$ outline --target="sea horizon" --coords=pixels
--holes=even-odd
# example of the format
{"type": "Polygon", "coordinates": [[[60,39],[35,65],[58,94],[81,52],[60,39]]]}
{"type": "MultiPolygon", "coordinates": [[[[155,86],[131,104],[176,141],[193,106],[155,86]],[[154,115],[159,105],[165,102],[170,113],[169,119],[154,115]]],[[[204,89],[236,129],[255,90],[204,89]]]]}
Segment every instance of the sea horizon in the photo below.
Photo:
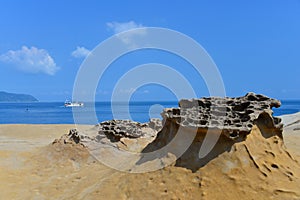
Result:
{"type": "MultiPolygon", "coordinates": [[[[0,102],[0,124],[76,124],[73,118],[73,109],[85,116],[92,114],[93,104],[95,109],[98,120],[98,123],[103,121],[115,119],[128,119],[143,123],[148,122],[150,118],[161,118],[160,114],[164,108],[178,107],[178,101],[134,101],[126,102],[124,101],[114,102],[114,113],[112,110],[112,101],[84,102],[84,107],[74,108],[70,108],[64,107],[64,101],[58,101],[56,102],[0,102]],[[129,111],[129,118],[128,115],[128,109],[129,111]]],[[[300,100],[280,100],[282,104],[280,108],[273,108],[273,115],[276,116],[300,112],[300,100]]],[[[88,120],[84,120],[79,124],[96,124],[88,120]]]]}

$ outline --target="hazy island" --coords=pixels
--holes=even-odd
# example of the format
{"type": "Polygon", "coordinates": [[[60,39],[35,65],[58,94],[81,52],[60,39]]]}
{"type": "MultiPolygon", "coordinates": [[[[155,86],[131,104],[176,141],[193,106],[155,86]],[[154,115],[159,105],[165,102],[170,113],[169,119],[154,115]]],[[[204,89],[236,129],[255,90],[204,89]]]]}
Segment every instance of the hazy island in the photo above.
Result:
{"type": "Polygon", "coordinates": [[[37,99],[31,95],[27,94],[23,94],[9,93],[2,91],[0,91],[0,102],[36,102],[39,100],[37,99]]]}

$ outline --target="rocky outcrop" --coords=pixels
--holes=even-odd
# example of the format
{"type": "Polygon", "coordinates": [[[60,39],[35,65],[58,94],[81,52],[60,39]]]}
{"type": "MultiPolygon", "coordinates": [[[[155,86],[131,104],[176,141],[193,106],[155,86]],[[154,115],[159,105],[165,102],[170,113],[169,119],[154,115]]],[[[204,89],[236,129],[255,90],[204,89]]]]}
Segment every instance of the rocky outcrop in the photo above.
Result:
{"type": "MultiPolygon", "coordinates": [[[[179,102],[179,108],[165,109],[162,114],[164,126],[157,136],[155,140],[146,147],[142,152],[152,152],[162,148],[172,142],[174,147],[170,149],[172,154],[174,154],[178,157],[175,165],[188,168],[195,171],[206,164],[213,159],[224,152],[229,151],[235,143],[244,141],[250,133],[254,125],[257,125],[265,138],[276,136],[282,139],[282,126],[280,119],[272,116],[272,107],[280,107],[280,102],[262,95],[258,95],[253,93],[247,93],[244,97],[232,98],[220,98],[216,97],[196,99],[189,100],[185,99],[179,102]],[[199,154],[201,146],[205,146],[204,141],[207,135],[206,134],[219,136],[205,157],[201,157],[199,154]],[[191,144],[181,156],[177,151],[180,147],[189,140],[191,144]],[[174,138],[179,134],[183,135],[180,140],[174,142],[174,138]]],[[[146,162],[141,159],[141,163],[146,162]]]]}
{"type": "Polygon", "coordinates": [[[151,119],[149,123],[141,123],[135,122],[128,120],[113,120],[101,122],[101,123],[97,125],[99,135],[103,135],[103,134],[113,142],[118,142],[122,138],[131,138],[129,139],[144,137],[149,137],[154,135],[156,131],[157,131],[162,127],[160,126],[159,125],[159,121],[155,119],[151,119]]]}
{"type": "Polygon", "coordinates": [[[156,118],[152,118],[151,120],[150,118],[149,127],[151,128],[157,131],[157,132],[161,130],[162,128],[162,121],[160,119],[156,118]]]}
{"type": "Polygon", "coordinates": [[[110,120],[102,122],[96,125],[91,129],[87,130],[71,129],[68,134],[63,135],[61,138],[53,140],[53,144],[64,144],[81,145],[89,149],[91,153],[98,154],[98,149],[109,149],[112,151],[117,151],[121,150],[137,152],[141,152],[144,147],[154,139],[158,131],[160,131],[162,127],[162,123],[160,119],[152,119],[147,123],[141,123],[128,120],[110,120]],[[97,149],[93,153],[93,149],[97,149]]]}
{"type": "Polygon", "coordinates": [[[250,132],[255,122],[262,113],[269,113],[274,124],[274,128],[279,130],[283,127],[280,123],[280,118],[272,117],[272,107],[278,108],[281,104],[280,101],[252,93],[247,93],[244,97],[232,98],[220,98],[216,97],[196,99],[184,99],[179,102],[179,108],[165,109],[162,114],[164,121],[171,121],[182,127],[190,127],[200,129],[220,129],[225,136],[233,140],[238,141],[250,132]]]}
{"type": "Polygon", "coordinates": [[[84,136],[79,134],[80,133],[76,130],[78,129],[71,129],[68,134],[63,135],[61,138],[57,139],[56,139],[51,143],[54,144],[58,144],[56,143],[65,144],[81,144],[81,141],[84,136]]]}
{"type": "MultiPolygon", "coordinates": [[[[67,155],[71,154],[71,161],[74,166],[79,166],[82,162],[74,152],[83,150],[80,145],[84,145],[84,150],[88,149],[89,154],[100,161],[89,163],[81,172],[83,177],[92,177],[80,179],[80,184],[76,183],[80,188],[84,188],[84,195],[75,196],[72,192],[71,197],[84,197],[93,199],[101,197],[105,198],[113,194],[113,199],[142,199],[146,197],[154,199],[268,199],[300,199],[300,165],[296,158],[286,149],[282,136],[282,124],[280,119],[272,116],[272,107],[280,107],[280,102],[262,95],[249,93],[245,96],[236,98],[206,98],[186,100],[180,100],[178,108],[165,109],[162,113],[163,123],[156,118],[145,124],[122,120],[115,120],[103,122],[88,131],[76,130],[71,130],[69,134],[54,142],[54,158],[61,158],[63,163],[70,158],[67,155]],[[208,154],[200,154],[202,148],[211,140],[216,140],[208,154]],[[100,162],[116,170],[103,168],[100,162]],[[88,181],[95,180],[91,185],[88,181]],[[124,171],[132,173],[123,173],[119,171],[124,171]],[[108,176],[107,171],[112,171],[108,176]],[[114,192],[117,187],[119,192],[114,192]]],[[[298,128],[299,122],[298,114],[296,118],[287,116],[285,130],[298,128]]],[[[87,151],[82,151],[85,159],[87,151]]],[[[47,149],[47,159],[50,153],[47,149]]],[[[76,170],[76,176],[80,173],[76,170]]]]}
{"type": "MultiPolygon", "coordinates": [[[[74,130],[70,131],[69,135],[61,137],[64,143],[70,141],[84,145],[90,150],[95,157],[99,156],[103,159],[102,155],[106,154],[111,156],[124,154],[128,151],[145,154],[143,156],[132,159],[132,165],[142,165],[157,160],[156,165],[164,166],[170,164],[170,160],[168,164],[165,158],[174,157],[175,165],[187,168],[193,171],[197,170],[224,152],[228,152],[232,149],[234,144],[245,141],[255,125],[265,139],[276,136],[282,140],[282,125],[280,119],[272,116],[272,107],[280,107],[280,101],[261,95],[249,93],[242,97],[232,98],[228,97],[224,98],[215,97],[196,99],[184,99],[180,101],[178,108],[168,108],[163,110],[162,115],[163,119],[162,122],[158,119],[151,119],[149,123],[140,123],[127,120],[113,120],[101,122],[88,132],[78,132],[74,130]],[[202,148],[208,148],[207,152],[204,156],[200,154],[202,148]],[[207,145],[211,139],[215,140],[211,146],[207,145]],[[163,148],[167,146],[171,146],[168,148],[163,148]],[[160,153],[151,153],[156,151],[160,153]]],[[[132,170],[130,167],[125,170],[132,170]]],[[[106,162],[110,162],[108,157],[106,162]]],[[[120,163],[124,161],[119,159],[120,163]]]]}

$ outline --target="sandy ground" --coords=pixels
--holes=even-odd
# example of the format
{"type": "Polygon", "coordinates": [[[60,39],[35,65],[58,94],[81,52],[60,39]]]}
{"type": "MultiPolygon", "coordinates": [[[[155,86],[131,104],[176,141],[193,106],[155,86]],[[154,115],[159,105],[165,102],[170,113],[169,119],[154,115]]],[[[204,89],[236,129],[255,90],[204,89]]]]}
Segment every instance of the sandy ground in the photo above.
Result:
{"type": "Polygon", "coordinates": [[[290,115],[284,115],[280,117],[282,118],[284,125],[285,123],[283,134],[284,134],[285,144],[294,154],[294,155],[298,157],[298,160],[300,160],[300,112],[290,115]]]}
{"type": "MultiPolygon", "coordinates": [[[[188,170],[184,168],[167,168],[154,173],[150,173],[142,175],[122,173],[109,168],[101,164],[92,157],[83,147],[70,145],[60,146],[49,145],[55,139],[68,132],[75,125],[0,125],[0,199],[111,199],[151,199],[155,198],[164,199],[205,199],[206,192],[200,192],[195,195],[192,191],[198,190],[206,184],[214,184],[208,180],[202,179],[200,173],[192,173],[188,170]],[[139,193],[130,188],[135,188],[135,184],[142,185],[139,193]],[[154,187],[156,191],[148,191],[154,187]],[[132,187],[127,187],[130,183],[132,187]]],[[[284,138],[286,146],[296,159],[300,162],[300,131],[297,124],[284,129],[284,138]]],[[[87,129],[92,126],[81,126],[80,129],[87,129]]],[[[251,198],[243,197],[243,199],[253,199],[251,198]]],[[[233,182],[233,187],[240,187],[235,185],[233,182]]],[[[269,199],[263,197],[258,199],[269,199]]]]}

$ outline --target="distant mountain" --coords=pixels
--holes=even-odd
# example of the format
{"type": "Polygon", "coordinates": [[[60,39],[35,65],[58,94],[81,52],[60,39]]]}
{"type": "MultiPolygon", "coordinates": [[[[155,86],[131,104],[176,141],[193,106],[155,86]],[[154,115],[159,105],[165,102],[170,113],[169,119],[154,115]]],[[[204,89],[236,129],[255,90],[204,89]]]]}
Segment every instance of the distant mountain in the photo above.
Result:
{"type": "Polygon", "coordinates": [[[0,92],[0,102],[37,102],[38,100],[34,97],[30,95],[26,94],[19,94],[9,93],[1,91],[0,92]]]}

